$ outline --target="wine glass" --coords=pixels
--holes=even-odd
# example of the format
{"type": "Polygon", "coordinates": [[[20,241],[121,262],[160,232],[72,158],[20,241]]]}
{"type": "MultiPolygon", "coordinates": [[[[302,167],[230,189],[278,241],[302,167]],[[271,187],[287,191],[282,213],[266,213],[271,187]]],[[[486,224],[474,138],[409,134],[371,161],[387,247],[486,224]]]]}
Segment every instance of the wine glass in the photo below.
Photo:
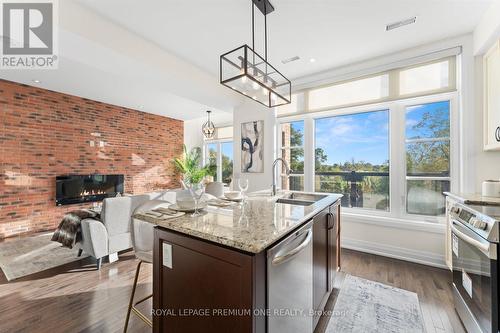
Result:
{"type": "Polygon", "coordinates": [[[199,202],[205,191],[205,186],[203,182],[198,183],[190,184],[189,189],[191,195],[195,202],[195,211],[191,215],[192,217],[196,217],[202,215],[198,210],[199,202]]]}
{"type": "Polygon", "coordinates": [[[239,188],[242,193],[242,200],[244,203],[245,199],[245,193],[248,189],[249,185],[249,182],[247,178],[239,178],[238,180],[238,184],[239,188]]]}

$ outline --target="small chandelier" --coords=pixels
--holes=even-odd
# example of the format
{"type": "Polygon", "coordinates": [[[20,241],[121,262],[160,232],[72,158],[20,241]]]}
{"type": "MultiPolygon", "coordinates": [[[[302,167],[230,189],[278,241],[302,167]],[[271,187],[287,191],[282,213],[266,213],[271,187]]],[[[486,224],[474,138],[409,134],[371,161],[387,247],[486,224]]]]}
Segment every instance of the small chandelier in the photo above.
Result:
{"type": "Polygon", "coordinates": [[[267,15],[275,10],[269,0],[252,0],[252,48],[245,44],[220,56],[220,83],[270,108],[291,103],[291,82],[270,64],[267,60],[267,15]],[[255,44],[254,27],[255,23],[254,12],[256,6],[264,16],[265,46],[265,54],[263,58],[255,51],[255,44]]]}
{"type": "Polygon", "coordinates": [[[212,139],[215,135],[216,129],[214,124],[210,119],[210,115],[211,111],[209,110],[207,110],[207,121],[203,124],[202,128],[202,132],[205,138],[208,139],[212,139]]]}

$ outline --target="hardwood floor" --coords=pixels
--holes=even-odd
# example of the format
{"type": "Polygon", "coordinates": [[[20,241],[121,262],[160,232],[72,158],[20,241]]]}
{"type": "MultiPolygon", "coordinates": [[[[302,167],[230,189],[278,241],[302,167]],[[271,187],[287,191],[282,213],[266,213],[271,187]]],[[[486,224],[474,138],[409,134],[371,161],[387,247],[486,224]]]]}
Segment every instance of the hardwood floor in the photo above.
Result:
{"type": "MultiPolygon", "coordinates": [[[[337,277],[335,285],[336,289],[331,295],[327,305],[328,309],[332,309],[338,294],[338,290],[347,274],[353,275],[417,293],[421,307],[426,333],[462,333],[466,332],[454,308],[451,287],[451,273],[447,270],[427,266],[380,256],[342,249],[342,271],[337,277]]],[[[323,318],[314,333],[324,333],[329,318],[323,318]]]]}
{"type": "MultiPolygon", "coordinates": [[[[93,261],[88,258],[10,282],[0,272],[0,332],[122,332],[137,261],[131,251],[120,255],[119,261],[112,264],[104,264],[100,271],[95,270],[93,261]]],[[[343,249],[342,256],[343,266],[335,285],[340,286],[346,274],[350,274],[415,292],[419,297],[427,333],[465,332],[453,306],[448,271],[444,270],[383,257],[343,249]]],[[[141,271],[136,299],[146,296],[151,292],[152,265],[145,264],[141,271]]],[[[129,326],[129,332],[147,332],[151,331],[136,316],[132,315],[129,326]]],[[[323,317],[316,332],[323,333],[329,318],[323,317]]],[[[332,309],[339,290],[332,293],[327,306],[332,309]]],[[[141,307],[145,313],[151,307],[151,302],[146,302],[141,307]]]]}
{"type": "MultiPolygon", "coordinates": [[[[136,267],[138,262],[132,252],[120,254],[119,261],[112,264],[104,263],[100,271],[95,270],[95,262],[88,258],[13,281],[7,282],[4,275],[0,272],[0,332],[49,332],[53,333],[60,332],[68,333],[73,332],[122,332],[136,267]]],[[[151,287],[152,265],[143,263],[141,270],[136,295],[137,300],[151,293],[151,287]]],[[[148,327],[135,316],[131,315],[128,332],[149,332],[148,327]]],[[[143,303],[139,308],[146,313],[151,309],[151,301],[143,303]]]]}

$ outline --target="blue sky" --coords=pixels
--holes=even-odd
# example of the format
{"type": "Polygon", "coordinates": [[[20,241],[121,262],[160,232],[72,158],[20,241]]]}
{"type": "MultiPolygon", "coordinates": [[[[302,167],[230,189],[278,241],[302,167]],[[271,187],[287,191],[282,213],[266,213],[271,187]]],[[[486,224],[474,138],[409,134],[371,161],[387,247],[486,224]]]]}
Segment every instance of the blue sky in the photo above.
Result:
{"type": "Polygon", "coordinates": [[[222,155],[228,156],[232,161],[233,159],[233,142],[225,142],[221,144],[221,149],[222,155]]]}
{"type": "Polygon", "coordinates": [[[369,162],[373,164],[384,164],[389,158],[389,112],[386,110],[317,119],[315,123],[315,139],[317,148],[323,148],[328,157],[327,164],[342,163],[352,160],[369,162]]]}
{"type": "Polygon", "coordinates": [[[449,101],[445,101],[441,102],[438,102],[427,104],[418,105],[409,107],[406,110],[406,137],[410,139],[413,138],[428,138],[433,137],[432,132],[429,128],[414,128],[415,125],[419,123],[422,119],[424,114],[428,112],[438,114],[441,118],[445,120],[449,123],[449,101]]]}
{"type": "MultiPolygon", "coordinates": [[[[221,145],[221,150],[222,156],[226,156],[229,157],[230,160],[233,160],[233,143],[232,141],[230,142],[222,142],[221,145]]],[[[217,143],[210,143],[207,145],[210,152],[216,153],[217,151],[217,143]]]]}

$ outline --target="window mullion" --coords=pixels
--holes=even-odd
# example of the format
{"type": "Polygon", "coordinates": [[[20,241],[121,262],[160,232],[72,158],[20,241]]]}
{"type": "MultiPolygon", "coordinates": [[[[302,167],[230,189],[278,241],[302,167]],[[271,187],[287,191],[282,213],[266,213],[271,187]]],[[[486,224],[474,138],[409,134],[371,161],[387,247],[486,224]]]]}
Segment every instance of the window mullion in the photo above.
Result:
{"type": "Polygon", "coordinates": [[[217,145],[217,180],[220,182],[222,182],[222,151],[221,142],[218,142],[217,145]]]}
{"type": "Polygon", "coordinates": [[[450,137],[439,137],[437,138],[425,138],[411,139],[407,139],[405,140],[407,144],[414,143],[424,143],[437,142],[450,141],[450,137]]]}
{"type": "Polygon", "coordinates": [[[314,191],[314,175],[315,161],[314,134],[314,122],[312,118],[308,117],[304,120],[304,184],[304,191],[314,191]]]}
{"type": "Polygon", "coordinates": [[[450,191],[459,191],[460,185],[460,157],[459,140],[460,136],[459,127],[459,122],[458,107],[457,103],[458,103],[456,95],[450,99],[450,161],[450,191]]]}
{"type": "Polygon", "coordinates": [[[390,108],[390,190],[390,204],[392,215],[398,217],[402,215],[405,210],[406,196],[406,165],[405,158],[406,154],[405,149],[405,120],[403,106],[398,103],[393,103],[390,108]]]}

